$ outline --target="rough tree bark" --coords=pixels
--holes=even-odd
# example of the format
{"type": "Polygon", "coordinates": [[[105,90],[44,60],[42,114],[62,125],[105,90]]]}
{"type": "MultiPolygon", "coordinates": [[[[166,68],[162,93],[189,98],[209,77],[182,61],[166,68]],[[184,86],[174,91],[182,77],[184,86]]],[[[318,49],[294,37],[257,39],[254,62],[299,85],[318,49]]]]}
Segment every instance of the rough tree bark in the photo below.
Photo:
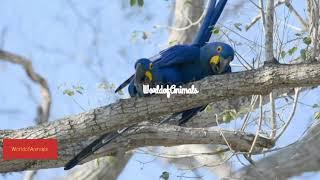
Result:
{"type": "MultiPolygon", "coordinates": [[[[55,161],[24,161],[20,160],[14,161],[6,161],[0,160],[0,172],[19,171],[29,169],[37,169],[55,167],[61,166],[83,147],[82,141],[89,137],[123,128],[139,122],[146,121],[153,117],[181,111],[212,102],[217,102],[225,99],[232,98],[254,94],[268,94],[273,89],[312,86],[320,85],[320,63],[316,63],[289,65],[269,65],[259,69],[243,72],[208,77],[193,84],[199,89],[200,93],[196,95],[178,96],[180,95],[173,96],[169,99],[165,96],[158,96],[142,98],[132,98],[128,99],[73,116],[47,123],[40,126],[33,127],[16,130],[4,130],[0,131],[0,138],[41,138],[56,137],[59,142],[59,160],[55,161]]],[[[143,132],[138,132],[127,138],[130,139],[121,142],[123,146],[127,150],[134,148],[146,146],[169,146],[183,144],[195,144],[199,143],[204,144],[226,144],[223,141],[219,131],[208,129],[205,131],[200,128],[186,128],[171,126],[162,127],[150,126],[146,128],[141,128],[143,132]],[[218,139],[213,143],[212,139],[218,139]],[[217,138],[215,133],[219,133],[217,138]]],[[[232,150],[239,151],[244,151],[239,144],[243,144],[239,137],[229,134],[237,140],[233,142],[237,145],[232,150]]],[[[110,150],[103,155],[115,152],[110,150]]],[[[101,154],[97,154],[94,158],[103,156],[101,154]]],[[[242,138],[247,136],[239,135],[242,138]]]]}

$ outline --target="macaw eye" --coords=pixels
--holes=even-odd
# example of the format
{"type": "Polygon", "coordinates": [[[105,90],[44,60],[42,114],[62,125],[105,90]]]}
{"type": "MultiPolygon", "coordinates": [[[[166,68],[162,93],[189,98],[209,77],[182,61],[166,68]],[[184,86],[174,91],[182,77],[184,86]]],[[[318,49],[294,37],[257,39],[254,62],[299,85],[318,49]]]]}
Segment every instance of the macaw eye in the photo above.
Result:
{"type": "Polygon", "coordinates": [[[151,62],[149,65],[149,66],[150,71],[153,67],[153,64],[151,62]]]}
{"type": "Polygon", "coordinates": [[[219,47],[218,46],[216,50],[218,50],[216,51],[220,53],[222,51],[222,47],[220,46],[219,47]]]}

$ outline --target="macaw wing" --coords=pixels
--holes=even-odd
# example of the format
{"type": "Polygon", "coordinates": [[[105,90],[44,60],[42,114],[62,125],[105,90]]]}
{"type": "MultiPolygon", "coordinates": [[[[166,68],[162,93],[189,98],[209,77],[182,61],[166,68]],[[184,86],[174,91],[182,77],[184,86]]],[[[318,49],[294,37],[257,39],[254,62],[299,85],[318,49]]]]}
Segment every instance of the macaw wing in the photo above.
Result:
{"type": "Polygon", "coordinates": [[[119,86],[115,91],[115,93],[116,93],[125,87],[131,82],[134,77],[134,74],[130,77],[120,85],[119,86]]]}
{"type": "Polygon", "coordinates": [[[188,63],[192,63],[200,59],[200,48],[196,46],[188,45],[176,45],[160,52],[158,57],[153,62],[154,66],[157,67],[162,67],[171,66],[188,63]]]}
{"type": "Polygon", "coordinates": [[[117,131],[107,133],[102,135],[87,146],[81,151],[73,158],[69,161],[67,163],[64,168],[64,170],[68,170],[79,164],[82,160],[89,156],[93,154],[98,150],[118,137],[123,133],[132,127],[133,127],[137,124],[134,124],[130,126],[117,131]]]}

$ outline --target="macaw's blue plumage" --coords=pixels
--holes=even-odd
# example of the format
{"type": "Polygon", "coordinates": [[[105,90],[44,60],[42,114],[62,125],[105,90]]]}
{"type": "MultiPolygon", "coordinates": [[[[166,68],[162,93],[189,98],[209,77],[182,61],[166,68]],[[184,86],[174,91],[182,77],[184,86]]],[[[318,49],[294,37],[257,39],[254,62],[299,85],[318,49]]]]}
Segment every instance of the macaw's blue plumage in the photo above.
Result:
{"type": "MultiPolygon", "coordinates": [[[[205,43],[209,41],[213,28],[221,14],[227,1],[228,0],[220,0],[216,5],[216,0],[211,0],[206,16],[194,40],[191,45],[177,45],[160,52],[158,56],[154,59],[139,59],[135,65],[136,73],[129,78],[117,88],[115,92],[117,92],[129,84],[128,89],[131,97],[140,96],[144,96],[141,85],[144,83],[151,84],[182,84],[201,79],[209,75],[220,74],[229,69],[231,70],[229,63],[233,58],[233,51],[226,44],[216,43],[205,43]]],[[[113,132],[105,134],[93,142],[79,153],[65,165],[65,170],[72,168],[85,158],[90,155],[103,146],[117,137],[128,128],[124,128],[121,132],[113,132]]],[[[206,106],[202,106],[182,112],[182,118],[180,122],[185,122],[199,111],[203,110],[206,106]]]]}
{"type": "Polygon", "coordinates": [[[216,0],[211,0],[208,8],[207,15],[208,16],[205,16],[204,20],[194,40],[193,39],[193,44],[198,46],[201,47],[207,42],[208,42],[211,36],[213,27],[214,27],[220,16],[227,2],[227,0],[220,0],[216,5],[216,0]]]}
{"type": "MultiPolygon", "coordinates": [[[[214,42],[212,43],[207,43],[204,47],[200,48],[200,55],[199,64],[195,63],[190,66],[186,64],[184,68],[184,73],[190,73],[189,76],[193,76],[195,81],[203,78],[209,75],[215,75],[227,73],[231,72],[231,68],[229,64],[234,58],[234,52],[233,48],[229,45],[221,42],[214,42]],[[192,69],[197,69],[193,71],[192,69]]],[[[199,112],[204,110],[207,105],[198,107],[188,110],[181,112],[175,113],[169,118],[162,121],[161,123],[164,123],[177,116],[182,114],[178,124],[181,125],[185,123],[195,115],[199,112]]]]}
{"type": "Polygon", "coordinates": [[[229,62],[234,58],[234,50],[227,44],[220,42],[215,42],[207,44],[201,48],[190,45],[180,45],[174,46],[165,51],[160,52],[159,56],[153,61],[146,59],[139,59],[135,64],[136,72],[129,86],[129,90],[130,96],[143,96],[142,89],[142,84],[165,85],[180,85],[199,80],[209,75],[219,74],[226,72],[226,68],[229,66],[229,62]]]}

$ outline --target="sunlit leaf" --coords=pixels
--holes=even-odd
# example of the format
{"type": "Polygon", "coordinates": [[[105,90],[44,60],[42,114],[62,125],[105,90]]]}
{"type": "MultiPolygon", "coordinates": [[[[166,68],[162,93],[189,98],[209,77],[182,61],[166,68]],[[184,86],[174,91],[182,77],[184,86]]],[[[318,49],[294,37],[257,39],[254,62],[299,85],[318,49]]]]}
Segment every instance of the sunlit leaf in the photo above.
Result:
{"type": "Polygon", "coordinates": [[[169,172],[164,171],[161,175],[160,178],[164,180],[169,180],[169,172]]]}
{"type": "Polygon", "coordinates": [[[303,41],[306,45],[310,45],[312,41],[311,38],[312,37],[305,37],[304,36],[303,41]]]}
{"type": "Polygon", "coordinates": [[[64,96],[65,95],[72,96],[76,93],[71,89],[67,89],[63,91],[64,96]]]}
{"type": "Polygon", "coordinates": [[[83,94],[83,90],[85,89],[81,86],[73,86],[73,88],[77,93],[82,94],[83,94]]]}
{"type": "Polygon", "coordinates": [[[316,112],[315,115],[314,119],[315,117],[315,120],[320,120],[320,112],[316,112]]]}
{"type": "Polygon", "coordinates": [[[236,23],[235,22],[234,27],[240,31],[242,31],[242,27],[241,29],[242,25],[241,23],[236,23]]]}
{"type": "Polygon", "coordinates": [[[213,28],[212,32],[215,34],[219,34],[220,30],[218,27],[214,27],[216,28],[213,28]]]}
{"type": "Polygon", "coordinates": [[[292,47],[294,48],[289,49],[288,53],[290,56],[294,54],[297,50],[299,48],[296,47],[292,47]]]}
{"type": "Polygon", "coordinates": [[[137,3],[137,0],[130,0],[130,5],[133,6],[137,3]]]}

